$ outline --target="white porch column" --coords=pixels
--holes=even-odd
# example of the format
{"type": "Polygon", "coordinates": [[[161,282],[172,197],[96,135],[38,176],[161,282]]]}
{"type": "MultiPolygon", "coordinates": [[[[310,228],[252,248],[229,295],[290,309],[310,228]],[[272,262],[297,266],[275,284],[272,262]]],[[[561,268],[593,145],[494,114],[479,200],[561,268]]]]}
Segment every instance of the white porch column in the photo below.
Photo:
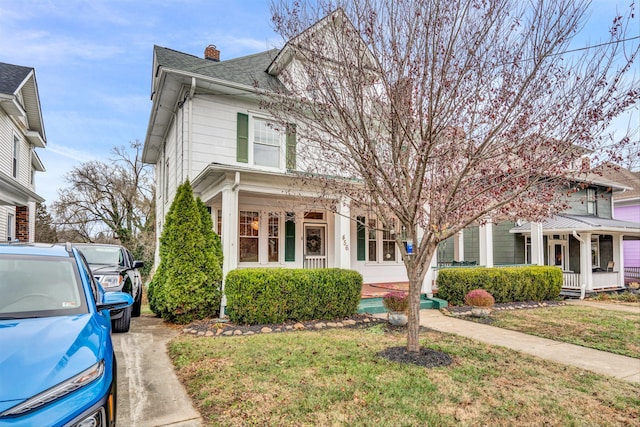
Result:
{"type": "Polygon", "coordinates": [[[585,291],[591,291],[593,288],[592,263],[591,252],[591,233],[582,233],[578,234],[574,232],[574,237],[577,237],[580,242],[580,276],[581,286],[584,286],[585,291]]]}
{"type": "Polygon", "coordinates": [[[543,239],[542,224],[535,222],[531,222],[531,261],[532,265],[544,266],[544,256],[543,239]]]}
{"type": "Polygon", "coordinates": [[[223,276],[222,289],[223,293],[220,312],[220,317],[224,317],[224,308],[226,305],[226,297],[224,293],[225,282],[227,273],[237,267],[238,263],[238,232],[239,228],[238,193],[237,186],[239,183],[239,173],[237,173],[236,182],[233,186],[226,188],[222,191],[222,234],[221,239],[223,255],[223,276]]]}
{"type": "Polygon", "coordinates": [[[423,280],[421,289],[421,293],[426,294],[428,298],[433,298],[433,286],[435,281],[437,277],[437,270],[433,267],[436,267],[438,262],[437,255],[437,249],[433,255],[427,271],[423,280]]]}
{"type": "Polygon", "coordinates": [[[613,234],[613,256],[614,266],[613,271],[618,271],[618,285],[624,286],[624,251],[623,236],[620,234],[613,234]]]}
{"type": "Polygon", "coordinates": [[[460,230],[453,238],[454,244],[454,261],[464,261],[464,230],[460,230]]]}
{"type": "Polygon", "coordinates": [[[335,263],[334,267],[338,268],[349,269],[351,268],[350,250],[351,246],[350,217],[350,200],[344,196],[338,202],[336,207],[337,211],[334,223],[334,255],[335,263]]]}
{"type": "Polygon", "coordinates": [[[479,261],[480,265],[490,268],[494,266],[493,261],[493,252],[492,229],[492,223],[490,219],[485,224],[479,227],[479,246],[480,244],[479,253],[479,261]]]}

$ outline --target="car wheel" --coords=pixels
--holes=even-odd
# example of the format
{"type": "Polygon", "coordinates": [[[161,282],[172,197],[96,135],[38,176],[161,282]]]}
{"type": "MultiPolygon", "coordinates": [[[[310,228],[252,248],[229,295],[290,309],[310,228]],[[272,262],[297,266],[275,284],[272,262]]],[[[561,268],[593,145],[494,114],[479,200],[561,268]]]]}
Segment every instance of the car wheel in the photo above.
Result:
{"type": "Polygon", "coordinates": [[[141,315],[142,291],[141,287],[139,287],[138,293],[136,297],[135,298],[134,303],[132,306],[132,314],[131,312],[132,317],[138,317],[141,315]]]}
{"type": "Polygon", "coordinates": [[[123,310],[122,315],[120,318],[112,320],[112,324],[113,332],[117,333],[121,333],[128,332],[130,327],[131,315],[131,305],[123,310]]]}

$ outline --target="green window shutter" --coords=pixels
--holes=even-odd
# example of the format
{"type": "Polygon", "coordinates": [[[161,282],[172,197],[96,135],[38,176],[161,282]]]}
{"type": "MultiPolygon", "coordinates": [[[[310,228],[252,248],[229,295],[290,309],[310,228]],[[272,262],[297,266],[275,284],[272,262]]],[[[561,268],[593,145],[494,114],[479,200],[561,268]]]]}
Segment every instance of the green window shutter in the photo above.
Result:
{"type": "Polygon", "coordinates": [[[295,236],[295,217],[293,213],[286,213],[285,232],[285,261],[295,261],[295,245],[296,241],[295,236]]]}
{"type": "Polygon", "coordinates": [[[287,124],[286,147],[286,164],[287,170],[296,170],[296,124],[287,124]]]}
{"type": "Polygon", "coordinates": [[[355,219],[357,219],[357,261],[366,261],[366,239],[365,220],[365,216],[359,216],[355,219]]]}
{"type": "Polygon", "coordinates": [[[249,115],[241,113],[237,113],[237,162],[248,163],[248,135],[249,131],[248,116],[249,115]]]}

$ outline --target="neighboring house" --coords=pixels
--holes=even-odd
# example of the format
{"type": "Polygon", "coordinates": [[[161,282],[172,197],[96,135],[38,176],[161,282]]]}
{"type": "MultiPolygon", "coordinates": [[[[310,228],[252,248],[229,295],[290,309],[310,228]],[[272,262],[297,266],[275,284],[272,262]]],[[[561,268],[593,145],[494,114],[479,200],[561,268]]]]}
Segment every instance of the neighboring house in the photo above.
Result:
{"type": "MultiPolygon", "coordinates": [[[[603,176],[629,187],[629,189],[614,194],[613,198],[614,214],[614,218],[625,221],[640,222],[640,172],[633,172],[627,169],[623,168],[608,167],[603,170],[603,176]]],[[[637,238],[633,239],[628,238],[623,241],[624,254],[625,282],[640,282],[640,239],[637,238]]]]}
{"type": "Polygon", "coordinates": [[[34,242],[36,204],[45,200],[35,192],[35,173],[45,171],[41,161],[36,153],[35,148],[46,148],[46,140],[38,90],[34,68],[15,65],[0,62],[0,241],[15,240],[34,242]]]}
{"type": "Polygon", "coordinates": [[[293,66],[291,57],[272,50],[232,60],[220,61],[220,52],[213,46],[206,47],[204,59],[155,45],[153,55],[152,96],[153,104],[143,152],[143,161],[156,165],[157,236],[161,234],[165,216],[173,200],[177,186],[189,178],[195,192],[210,209],[216,230],[221,236],[224,256],[223,274],[237,268],[254,267],[318,268],[335,267],[357,270],[363,274],[365,283],[407,282],[406,270],[391,234],[401,230],[381,231],[375,217],[351,209],[349,201],[339,198],[330,201],[339,215],[317,203],[317,194],[299,186],[296,170],[296,124],[279,130],[267,113],[261,109],[255,86],[266,88],[281,85],[277,75],[293,66]],[[356,225],[356,219],[372,229],[356,225]]]}
{"type": "Polygon", "coordinates": [[[524,264],[555,265],[562,269],[564,278],[563,288],[567,290],[578,290],[583,288],[586,292],[620,288],[624,285],[625,247],[622,243],[629,239],[640,239],[640,222],[614,219],[612,199],[630,190],[629,186],[593,174],[584,181],[576,181],[567,187],[569,209],[541,223],[515,222],[506,221],[482,226],[469,227],[456,238],[450,238],[439,247],[437,265],[442,268],[463,262],[492,267],[524,264]]]}

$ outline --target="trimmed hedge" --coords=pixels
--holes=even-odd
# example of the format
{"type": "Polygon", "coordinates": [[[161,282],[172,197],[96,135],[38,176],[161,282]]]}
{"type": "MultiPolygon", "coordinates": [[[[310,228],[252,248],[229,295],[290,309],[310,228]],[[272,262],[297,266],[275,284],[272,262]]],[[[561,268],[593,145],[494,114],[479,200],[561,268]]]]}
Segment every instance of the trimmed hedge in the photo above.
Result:
{"type": "Polygon", "coordinates": [[[360,273],[351,270],[335,269],[295,269],[273,268],[254,268],[229,271],[226,277],[225,292],[227,300],[226,311],[231,321],[242,324],[260,324],[281,323],[286,321],[329,320],[356,314],[360,298],[363,279],[360,273]]]}
{"type": "Polygon", "coordinates": [[[438,297],[446,300],[453,305],[464,305],[464,296],[473,289],[484,289],[491,293],[495,299],[496,303],[503,303],[521,301],[535,301],[554,300],[559,297],[563,281],[562,272],[560,268],[553,266],[530,266],[526,267],[488,268],[448,268],[439,270],[437,279],[438,297]]]}

